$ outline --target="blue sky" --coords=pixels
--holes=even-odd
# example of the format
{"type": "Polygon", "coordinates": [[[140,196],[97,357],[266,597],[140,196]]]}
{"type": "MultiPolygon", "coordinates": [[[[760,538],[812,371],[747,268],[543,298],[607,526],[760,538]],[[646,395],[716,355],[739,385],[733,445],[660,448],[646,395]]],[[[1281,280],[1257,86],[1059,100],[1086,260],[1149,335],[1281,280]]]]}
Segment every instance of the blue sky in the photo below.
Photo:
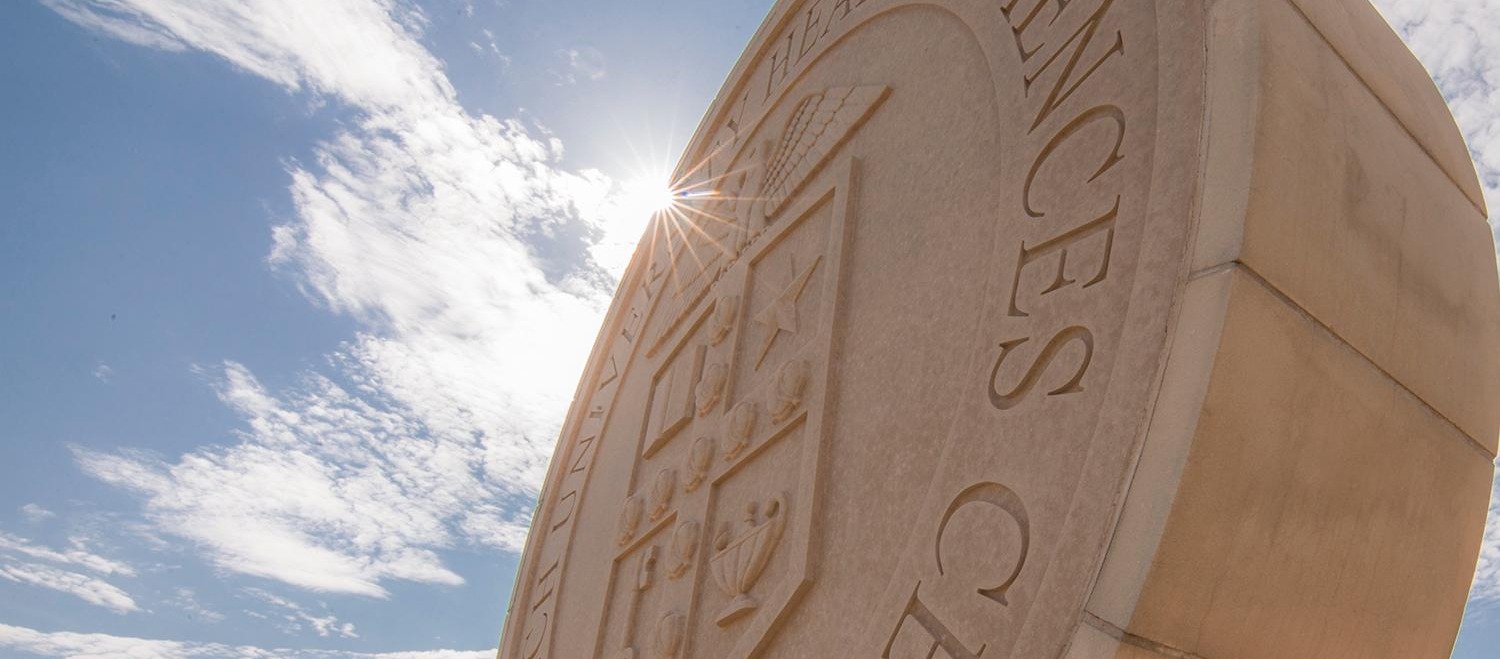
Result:
{"type": "MultiPolygon", "coordinates": [[[[308,657],[492,657],[529,513],[565,406],[615,281],[640,230],[652,184],[661,179],[771,1],[277,0],[19,0],[0,9],[0,197],[7,201],[0,234],[0,650],[27,656],[308,657]]],[[[1381,7],[1440,82],[1475,150],[1492,207],[1500,200],[1500,0],[1378,0],[1381,7]]],[[[1500,643],[1500,529],[1492,523],[1457,657],[1486,658],[1500,643]]]]}

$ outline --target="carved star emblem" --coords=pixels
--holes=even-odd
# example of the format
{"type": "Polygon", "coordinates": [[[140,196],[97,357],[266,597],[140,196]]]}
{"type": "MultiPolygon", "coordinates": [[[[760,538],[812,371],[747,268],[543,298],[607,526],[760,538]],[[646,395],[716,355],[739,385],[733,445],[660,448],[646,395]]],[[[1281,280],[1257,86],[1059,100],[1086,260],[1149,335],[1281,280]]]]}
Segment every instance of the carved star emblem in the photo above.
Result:
{"type": "Polygon", "coordinates": [[[798,329],[797,309],[796,305],[804,291],[809,280],[821,259],[820,254],[798,275],[794,262],[789,258],[789,270],[792,276],[786,288],[752,320],[767,327],[766,337],[759,351],[755,365],[757,370],[778,336],[783,332],[796,333],[798,329]]]}

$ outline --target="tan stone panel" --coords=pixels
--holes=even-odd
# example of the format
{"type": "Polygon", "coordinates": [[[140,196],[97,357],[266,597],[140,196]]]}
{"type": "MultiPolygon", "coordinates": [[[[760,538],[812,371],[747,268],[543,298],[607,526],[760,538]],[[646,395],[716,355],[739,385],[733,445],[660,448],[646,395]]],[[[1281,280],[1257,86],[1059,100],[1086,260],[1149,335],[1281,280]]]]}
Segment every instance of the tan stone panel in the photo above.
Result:
{"type": "MultiPolygon", "coordinates": [[[[1229,133],[1226,149],[1248,149],[1249,186],[1242,216],[1233,200],[1223,205],[1227,212],[1206,211],[1195,268],[1238,259],[1247,264],[1493,453],[1496,449],[1500,391],[1500,301],[1490,229],[1479,212],[1407,130],[1417,124],[1449,137],[1457,135],[1445,111],[1397,117],[1289,1],[1259,0],[1254,3],[1219,5],[1221,31],[1215,33],[1216,75],[1239,84],[1250,79],[1257,91],[1221,90],[1219,103],[1252,103],[1254,116],[1224,117],[1212,134],[1238,129],[1254,131],[1253,146],[1229,133]]],[[[1401,87],[1414,104],[1442,102],[1413,60],[1412,67],[1384,68],[1380,80],[1393,86],[1392,76],[1404,76],[1401,87]]],[[[1318,15],[1341,16],[1341,34],[1378,16],[1372,7],[1308,0],[1318,15]]],[[[1220,175],[1236,182],[1244,180],[1243,163],[1228,163],[1220,175]]]]}
{"type": "Polygon", "coordinates": [[[1115,659],[1174,659],[1167,655],[1162,654],[1136,646],[1127,644],[1121,644],[1117,654],[1113,655],[1115,659]]]}
{"type": "Polygon", "coordinates": [[[1128,632],[1169,647],[1203,657],[1446,657],[1459,623],[1485,518],[1484,502],[1492,474],[1491,462],[1453,428],[1352,349],[1241,269],[1233,269],[1228,309],[1206,397],[1170,515],[1128,632]]]}
{"type": "Polygon", "coordinates": [[[1484,196],[1467,148],[1443,99],[1423,67],[1379,13],[1372,10],[1369,0],[1291,0],[1296,7],[1347,64],[1355,75],[1371,90],[1475,207],[1485,208],[1484,196]]]}

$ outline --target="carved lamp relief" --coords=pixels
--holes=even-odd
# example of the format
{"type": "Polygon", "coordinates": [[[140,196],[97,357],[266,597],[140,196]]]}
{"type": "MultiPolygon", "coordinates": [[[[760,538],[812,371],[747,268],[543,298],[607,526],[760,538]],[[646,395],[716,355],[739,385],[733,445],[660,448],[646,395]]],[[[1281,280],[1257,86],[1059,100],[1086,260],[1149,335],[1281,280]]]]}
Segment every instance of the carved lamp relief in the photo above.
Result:
{"type": "Polygon", "coordinates": [[[618,527],[617,543],[622,546],[629,544],[634,538],[644,512],[644,503],[639,495],[633,494],[625,500],[621,512],[618,527]]]}
{"type": "Polygon", "coordinates": [[[727,381],[727,366],[721,362],[706,366],[695,391],[696,397],[696,408],[699,416],[703,416],[709,413],[720,400],[727,381]]]}
{"type": "Polygon", "coordinates": [[[656,626],[654,643],[657,655],[660,659],[672,659],[678,656],[681,649],[685,628],[685,617],[679,613],[674,611],[666,614],[659,620],[656,626]]]}
{"type": "Polygon", "coordinates": [[[668,579],[676,579],[682,577],[691,568],[698,546],[700,532],[699,523],[692,521],[684,521],[678,525],[672,537],[671,544],[673,563],[668,570],[668,579]]]}
{"type": "Polygon", "coordinates": [[[719,345],[727,338],[734,328],[734,323],[738,312],[739,296],[725,295],[720,298],[715,305],[709,330],[709,344],[715,346],[719,345]]]}
{"type": "Polygon", "coordinates": [[[758,412],[755,403],[748,401],[742,401],[731,410],[729,428],[726,443],[724,459],[728,461],[735,460],[748,445],[755,428],[758,412]]]}
{"type": "Polygon", "coordinates": [[[709,560],[710,569],[715,581],[731,601],[715,618],[719,626],[727,626],[743,615],[759,607],[759,603],[749,592],[761,575],[780,540],[786,524],[786,502],[784,494],[776,494],[766,504],[762,515],[757,503],[751,502],[747,507],[743,523],[745,529],[736,535],[728,523],[724,524],[714,540],[715,553],[709,560]]]}
{"type": "Polygon", "coordinates": [[[653,481],[650,497],[651,505],[649,519],[654,522],[665,516],[670,509],[676,485],[676,473],[674,469],[668,468],[662,468],[657,474],[653,481]]]}
{"type": "Polygon", "coordinates": [[[685,492],[692,492],[697,490],[705,480],[710,469],[714,450],[714,440],[708,437],[699,437],[690,448],[684,460],[684,470],[687,475],[683,488],[685,492]]]}
{"type": "Polygon", "coordinates": [[[772,421],[778,423],[790,417],[802,401],[810,370],[806,361],[794,360],[785,364],[778,370],[770,396],[770,412],[772,421]]]}

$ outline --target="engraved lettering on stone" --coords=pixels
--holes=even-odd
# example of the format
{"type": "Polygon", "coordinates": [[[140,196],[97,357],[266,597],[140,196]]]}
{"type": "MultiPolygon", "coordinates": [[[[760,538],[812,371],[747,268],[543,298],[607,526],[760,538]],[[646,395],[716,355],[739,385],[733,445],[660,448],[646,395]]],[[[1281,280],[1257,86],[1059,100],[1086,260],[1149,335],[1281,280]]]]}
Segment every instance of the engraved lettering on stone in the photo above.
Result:
{"type": "Polygon", "coordinates": [[[1048,295],[1076,283],[1075,279],[1068,276],[1069,248],[1102,233],[1103,253],[1094,275],[1081,287],[1086,289],[1103,282],[1107,276],[1115,235],[1115,225],[1121,199],[1117,197],[1113,207],[1103,215],[1098,218],[1030,248],[1022,244],[1011,291],[1009,316],[1014,317],[1025,317],[1030,314],[1020,308],[1018,301],[1023,271],[1031,264],[1051,255],[1057,255],[1055,280],[1039,295],[1048,295]]]}
{"type": "Polygon", "coordinates": [[[606,386],[613,382],[618,378],[619,374],[615,356],[611,354],[605,366],[604,373],[599,382],[598,389],[602,389],[606,386]]]}
{"type": "Polygon", "coordinates": [[[1092,122],[1100,120],[1113,121],[1116,126],[1114,142],[1098,169],[1091,174],[1085,183],[1092,183],[1124,159],[1120,151],[1124,142],[1126,125],[1125,115],[1121,109],[1111,104],[1092,108],[1077,116],[1057,133],[1039,153],[1030,170],[1026,179],[1022,196],[1023,206],[1028,216],[1040,219],[1046,214],[1033,208],[1031,193],[1038,173],[1055,151],[1066,141],[1092,122]]]}
{"type": "Polygon", "coordinates": [[[772,399],[770,405],[770,414],[772,421],[778,423],[790,418],[802,401],[809,376],[810,368],[807,362],[802,360],[794,360],[784,364],[777,372],[772,389],[772,399]]]}
{"type": "Polygon", "coordinates": [[[714,363],[705,368],[701,378],[696,388],[695,394],[697,412],[699,416],[707,415],[721,399],[724,388],[727,381],[727,365],[720,363],[714,363]]]}
{"type": "Polygon", "coordinates": [[[538,589],[545,588],[529,610],[536,617],[528,616],[527,629],[523,632],[522,645],[524,656],[529,659],[537,657],[544,647],[543,643],[550,629],[551,619],[547,611],[537,611],[550,600],[556,588],[557,582],[555,576],[560,565],[559,560],[554,560],[536,581],[534,586],[538,589]]]}
{"type": "MultiPolygon", "coordinates": [[[[1042,63],[1034,73],[1025,76],[1023,80],[1028,96],[1034,83],[1060,58],[1070,45],[1077,43],[1029,129],[1034,131],[1091,76],[1111,58],[1124,53],[1123,33],[1116,31],[1114,43],[1075,81],[1071,79],[1075,70],[1096,34],[1105,15],[1112,6],[1114,0],[1104,0],[1100,5],[1070,37],[1059,47],[1058,51],[1042,63]]],[[[1023,60],[1030,59],[1028,54],[1023,60]]],[[[1058,3],[1063,7],[1067,3],[1058,3]]]]}
{"type": "Polygon", "coordinates": [[[668,579],[677,579],[686,574],[691,567],[698,547],[700,534],[699,524],[694,521],[685,521],[678,524],[672,536],[671,547],[674,562],[668,570],[668,579]]]}
{"type": "Polygon", "coordinates": [[[821,253],[800,273],[795,269],[795,263],[789,259],[790,281],[785,289],[755,317],[754,321],[766,328],[767,333],[756,359],[755,366],[759,367],[778,336],[783,332],[794,333],[798,331],[797,303],[804,291],[810,278],[821,261],[821,253]]]}
{"type": "Polygon", "coordinates": [[[540,623],[535,626],[528,626],[527,630],[523,635],[522,646],[525,659],[536,659],[540,655],[549,625],[550,618],[547,613],[543,611],[540,615],[540,623]]]}
{"type": "Polygon", "coordinates": [[[786,501],[784,495],[777,494],[766,503],[763,516],[756,501],[748,504],[743,522],[745,530],[736,535],[728,523],[724,524],[714,540],[715,554],[709,559],[710,569],[716,583],[731,600],[714,618],[719,626],[726,626],[759,606],[759,602],[749,592],[759,579],[780,539],[786,523],[786,501]]]}
{"type": "Polygon", "coordinates": [[[766,199],[764,213],[766,217],[772,217],[793,194],[811,177],[872,113],[889,92],[889,87],[881,85],[855,87],[837,87],[805,98],[792,114],[784,130],[778,147],[768,162],[768,172],[761,185],[761,196],[766,199]]]}
{"type": "Polygon", "coordinates": [[[621,333],[627,342],[634,342],[643,320],[641,313],[637,308],[632,307],[621,331],[621,333]]]}
{"type": "Polygon", "coordinates": [[[571,518],[576,508],[578,493],[576,489],[572,489],[566,494],[558,500],[557,506],[560,508],[566,503],[567,504],[566,513],[562,514],[559,520],[552,525],[551,529],[555,532],[568,522],[571,518]]]}
{"type": "Polygon", "coordinates": [[[684,485],[684,492],[694,492],[704,481],[710,468],[714,450],[714,440],[708,437],[698,437],[691,446],[685,458],[684,470],[687,475],[684,485]]]}
{"type": "Polygon", "coordinates": [[[751,401],[741,401],[731,412],[724,458],[727,462],[734,459],[748,446],[756,425],[758,413],[755,403],[751,401]]]}
{"type": "Polygon", "coordinates": [[[590,435],[583,439],[579,440],[576,446],[575,451],[576,456],[568,473],[569,475],[581,473],[588,469],[592,463],[593,451],[592,451],[594,443],[597,439],[597,435],[590,435]]]}
{"type": "Polygon", "coordinates": [[[546,603],[552,596],[556,589],[558,579],[554,578],[560,565],[560,561],[555,559],[550,566],[536,581],[537,589],[545,585],[545,589],[533,605],[531,610],[534,612],[546,603]]]}
{"type": "Polygon", "coordinates": [[[638,528],[644,511],[644,503],[639,495],[633,493],[625,501],[621,511],[617,541],[622,546],[627,544],[633,539],[638,528]]]}
{"type": "Polygon", "coordinates": [[[666,614],[658,621],[655,631],[655,648],[659,659],[672,659],[677,656],[681,648],[685,627],[685,617],[681,614],[674,611],[666,614]]]}
{"type": "Polygon", "coordinates": [[[657,521],[666,515],[670,508],[676,488],[676,473],[674,469],[662,468],[657,474],[653,481],[650,495],[651,505],[649,517],[650,521],[657,521]]]}
{"type": "Polygon", "coordinates": [[[709,333],[709,340],[711,345],[720,345],[729,335],[733,329],[738,309],[739,297],[726,295],[720,298],[716,304],[712,318],[712,323],[709,333]]]}
{"type": "Polygon", "coordinates": [[[938,573],[944,575],[942,552],[942,543],[953,515],[966,506],[981,504],[990,505],[1004,512],[1014,520],[1019,529],[1019,556],[1015,564],[998,585],[978,588],[977,593],[1002,605],[1009,605],[1005,595],[1019,577],[1027,559],[1030,543],[1030,529],[1028,512],[1019,495],[1006,486],[991,482],[982,482],[965,489],[951,503],[941,519],[934,548],[938,573]]]}
{"type": "Polygon", "coordinates": [[[1074,326],[1058,332],[1041,351],[1017,384],[1005,393],[1000,393],[998,380],[1002,366],[1014,349],[1027,342],[1030,338],[1022,338],[1000,343],[1001,351],[990,374],[989,397],[992,406],[1001,410],[1009,410],[1022,402],[1038,382],[1041,376],[1066,345],[1075,342],[1083,347],[1083,355],[1076,370],[1068,381],[1046,393],[1050,396],[1071,394],[1083,391],[1082,381],[1092,360],[1094,349],[1093,335],[1086,327],[1074,326]]]}
{"type": "Polygon", "coordinates": [[[791,74],[799,63],[812,59],[807,56],[815,50],[818,44],[828,42],[825,38],[839,23],[845,23],[852,10],[865,4],[866,0],[834,0],[827,14],[823,14],[822,7],[827,3],[823,0],[812,0],[800,20],[792,20],[784,35],[779,35],[771,40],[775,47],[768,56],[764,99],[769,99],[787,80],[796,77],[791,74]]]}
{"type": "MultiPolygon", "coordinates": [[[[981,504],[990,505],[1006,513],[1019,527],[1019,555],[1014,565],[1004,573],[1004,578],[995,586],[977,588],[978,594],[1002,605],[1008,605],[1006,594],[1020,576],[1029,552],[1030,540],[1029,514],[1021,498],[1010,488],[994,482],[980,482],[963,490],[950,502],[939,522],[934,547],[935,562],[939,576],[947,576],[943,561],[943,541],[947,534],[949,524],[956,513],[967,506],[981,504]]],[[[896,621],[881,656],[888,659],[902,628],[907,620],[915,621],[930,641],[924,657],[931,659],[940,650],[955,659],[979,659],[988,645],[981,644],[977,650],[970,650],[921,598],[920,591],[922,582],[918,580],[901,615],[896,621]]]]}
{"type": "Polygon", "coordinates": [[[897,621],[881,655],[882,659],[891,659],[891,651],[906,620],[910,619],[916,622],[932,641],[922,659],[934,659],[940,649],[946,654],[942,656],[954,659],[979,659],[988,645],[981,644],[978,650],[970,650],[957,637],[920,598],[920,581],[914,588],[903,613],[897,621]]]}

